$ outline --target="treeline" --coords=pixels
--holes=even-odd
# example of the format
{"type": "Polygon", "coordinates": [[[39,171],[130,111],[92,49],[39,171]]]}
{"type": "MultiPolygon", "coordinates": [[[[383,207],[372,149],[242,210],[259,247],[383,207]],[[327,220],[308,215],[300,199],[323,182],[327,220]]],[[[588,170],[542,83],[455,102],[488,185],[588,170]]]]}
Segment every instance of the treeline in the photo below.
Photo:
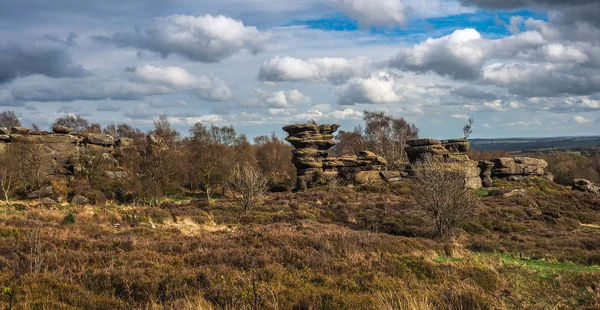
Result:
{"type": "MultiPolygon", "coordinates": [[[[151,131],[144,132],[127,124],[109,124],[102,128],[99,124],[91,123],[82,116],[63,115],[52,124],[70,128],[76,133],[100,133],[112,136],[116,139],[128,140],[131,146],[118,148],[113,156],[107,156],[104,149],[91,146],[80,149],[79,154],[65,167],[54,167],[49,154],[39,145],[11,144],[1,157],[5,163],[2,174],[6,177],[2,183],[7,202],[8,196],[41,198],[52,187],[53,199],[71,199],[76,196],[85,197],[90,203],[101,204],[108,200],[129,203],[140,201],[157,203],[164,197],[170,195],[201,195],[210,200],[216,196],[223,195],[237,184],[237,192],[243,191],[238,185],[262,184],[257,180],[251,184],[238,180],[252,176],[265,179],[268,189],[272,191],[290,191],[294,183],[296,170],[291,161],[293,147],[274,133],[256,137],[251,143],[245,135],[237,132],[233,126],[208,126],[198,123],[190,128],[188,137],[184,137],[172,127],[165,115],[158,116],[151,131]]],[[[418,137],[418,130],[415,125],[402,118],[395,118],[384,113],[364,111],[365,124],[350,132],[342,131],[336,136],[338,145],[331,151],[332,155],[355,154],[362,150],[369,149],[384,157],[389,163],[389,169],[397,169],[406,161],[405,142],[418,137]]],[[[22,125],[13,112],[6,111],[0,114],[0,127],[14,127],[22,125]]],[[[32,126],[34,131],[39,131],[38,126],[32,126]]]]}
{"type": "MultiPolygon", "coordinates": [[[[96,124],[90,124],[82,116],[64,116],[56,120],[55,124],[71,128],[78,133],[103,133],[118,139],[127,140],[130,145],[117,148],[113,154],[107,154],[104,148],[91,145],[79,149],[78,154],[64,166],[56,167],[51,155],[42,145],[19,143],[7,143],[1,156],[0,181],[5,200],[9,202],[10,198],[42,198],[48,191],[57,200],[84,197],[91,203],[104,204],[107,199],[123,203],[147,202],[155,204],[168,195],[193,195],[201,193],[208,199],[224,194],[236,171],[239,179],[250,170],[256,171],[255,175],[265,179],[272,190],[289,190],[295,178],[295,169],[291,162],[292,147],[274,134],[256,137],[252,144],[244,134],[238,134],[232,126],[219,127],[196,124],[190,129],[189,137],[182,137],[179,132],[173,129],[166,116],[162,115],[154,123],[154,128],[146,133],[125,124],[110,124],[103,128],[96,124]]],[[[2,113],[0,127],[13,127],[21,125],[12,113],[2,113]]]]}

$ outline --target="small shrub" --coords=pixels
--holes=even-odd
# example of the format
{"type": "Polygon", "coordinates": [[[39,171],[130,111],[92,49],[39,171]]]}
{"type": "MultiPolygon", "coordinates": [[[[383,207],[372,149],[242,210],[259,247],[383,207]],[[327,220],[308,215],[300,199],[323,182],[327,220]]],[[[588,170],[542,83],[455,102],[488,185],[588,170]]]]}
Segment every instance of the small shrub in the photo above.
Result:
{"type": "Polygon", "coordinates": [[[71,225],[75,224],[75,216],[71,213],[69,213],[63,218],[62,223],[64,225],[71,225]]]}

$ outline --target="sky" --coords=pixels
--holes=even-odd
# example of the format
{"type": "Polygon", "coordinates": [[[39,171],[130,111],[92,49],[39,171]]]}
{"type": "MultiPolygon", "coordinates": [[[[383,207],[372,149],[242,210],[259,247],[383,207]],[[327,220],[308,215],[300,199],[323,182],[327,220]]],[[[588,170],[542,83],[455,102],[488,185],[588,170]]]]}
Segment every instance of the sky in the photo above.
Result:
{"type": "Polygon", "coordinates": [[[320,123],[339,123],[347,132],[362,123],[362,111],[383,111],[396,117],[403,117],[417,125],[421,136],[441,139],[459,137],[468,118],[474,118],[472,138],[527,137],[600,135],[600,0],[161,0],[114,0],[92,1],[66,0],[0,0],[0,110],[14,110],[25,126],[33,124],[47,130],[55,119],[65,114],[80,115],[100,124],[127,123],[144,130],[150,129],[157,115],[166,114],[174,127],[184,134],[198,121],[206,125],[232,126],[251,137],[274,132],[283,138],[283,125],[314,120],[320,123]]]}

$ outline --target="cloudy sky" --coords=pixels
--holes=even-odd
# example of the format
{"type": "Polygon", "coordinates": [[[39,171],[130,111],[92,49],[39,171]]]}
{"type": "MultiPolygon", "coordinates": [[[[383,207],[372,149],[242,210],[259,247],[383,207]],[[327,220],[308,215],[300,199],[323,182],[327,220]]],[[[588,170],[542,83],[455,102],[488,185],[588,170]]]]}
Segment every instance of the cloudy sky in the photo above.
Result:
{"type": "Polygon", "coordinates": [[[184,134],[193,123],[232,125],[250,137],[275,131],[283,137],[282,125],[310,120],[340,123],[346,131],[360,123],[363,110],[383,111],[409,119],[418,125],[422,136],[445,138],[460,136],[466,118],[475,118],[474,137],[512,137],[594,135],[600,132],[600,0],[169,0],[114,0],[92,1],[66,0],[0,0],[0,110],[14,110],[25,125],[35,124],[46,129],[55,118],[66,113],[83,115],[91,121],[103,124],[124,122],[148,130],[157,114],[167,114],[174,125],[184,134]]]}

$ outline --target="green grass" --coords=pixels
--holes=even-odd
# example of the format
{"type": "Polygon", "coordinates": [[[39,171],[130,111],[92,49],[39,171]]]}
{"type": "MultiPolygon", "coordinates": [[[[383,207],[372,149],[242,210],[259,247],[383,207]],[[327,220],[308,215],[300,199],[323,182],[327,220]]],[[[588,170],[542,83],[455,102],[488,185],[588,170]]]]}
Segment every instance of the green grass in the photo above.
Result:
{"type": "MultiPolygon", "coordinates": [[[[481,252],[473,253],[475,258],[486,259],[500,259],[505,266],[516,266],[537,271],[541,273],[544,276],[560,273],[567,273],[571,272],[578,273],[600,273],[600,266],[592,265],[581,265],[573,263],[522,258],[516,257],[512,255],[481,252]]],[[[471,256],[462,258],[458,257],[439,256],[436,260],[439,263],[445,263],[468,262],[472,260],[471,256]]]]}
{"type": "Polygon", "coordinates": [[[480,197],[487,197],[489,194],[489,189],[485,188],[479,188],[481,189],[474,190],[474,193],[480,197]]]}
{"type": "Polygon", "coordinates": [[[505,255],[499,255],[505,265],[517,265],[526,268],[535,270],[540,272],[545,275],[553,274],[558,273],[575,272],[580,273],[600,273],[600,266],[587,266],[566,262],[556,262],[550,261],[529,259],[523,258],[518,258],[513,256],[505,255]]]}

